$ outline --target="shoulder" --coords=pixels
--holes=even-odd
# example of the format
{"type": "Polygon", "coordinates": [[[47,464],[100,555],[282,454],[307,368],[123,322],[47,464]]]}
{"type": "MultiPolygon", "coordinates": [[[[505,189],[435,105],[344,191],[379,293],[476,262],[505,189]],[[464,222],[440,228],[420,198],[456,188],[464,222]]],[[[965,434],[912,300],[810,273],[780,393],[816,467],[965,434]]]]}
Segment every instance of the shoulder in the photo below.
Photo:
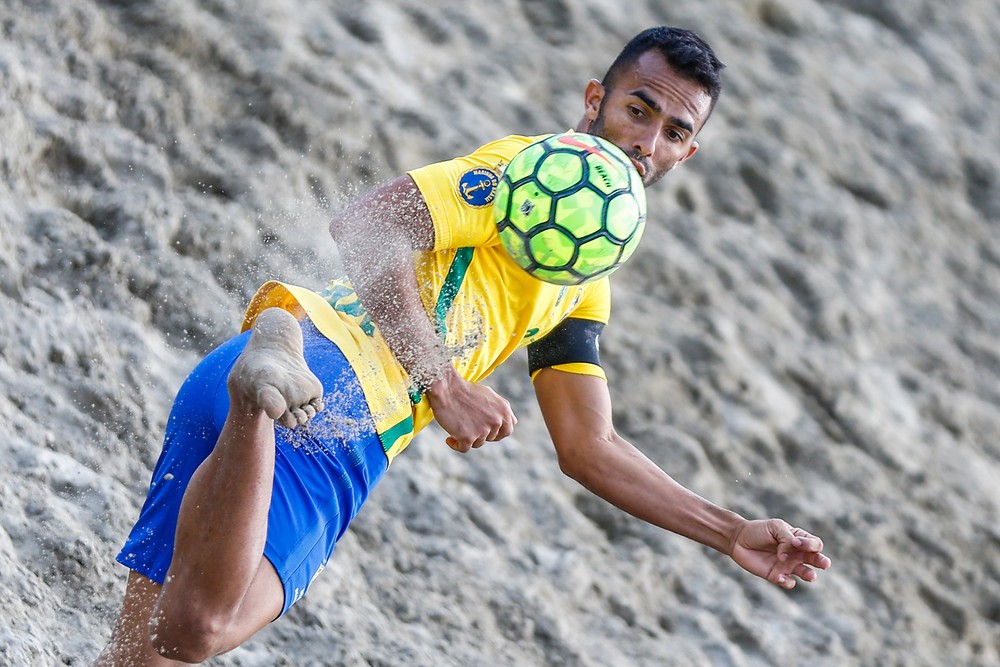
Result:
{"type": "Polygon", "coordinates": [[[549,135],[545,134],[532,136],[512,134],[495,140],[480,146],[468,154],[457,156],[450,159],[434,163],[409,171],[410,175],[429,173],[440,174],[445,173],[460,174],[469,169],[480,168],[488,169],[498,176],[503,173],[506,166],[513,157],[527,146],[549,135]]]}
{"type": "Polygon", "coordinates": [[[466,155],[435,163],[407,172],[419,190],[429,210],[435,231],[435,250],[458,247],[487,245],[492,242],[496,232],[492,217],[491,206],[500,178],[513,156],[540,137],[510,135],[483,145],[466,155]]]}
{"type": "MultiPolygon", "coordinates": [[[[485,144],[477,149],[472,155],[478,154],[495,156],[504,160],[503,165],[505,168],[507,162],[518,153],[529,145],[551,135],[547,134],[530,136],[522,135],[510,135],[489,143],[485,144]]],[[[502,168],[497,171],[503,172],[502,168]]]]}

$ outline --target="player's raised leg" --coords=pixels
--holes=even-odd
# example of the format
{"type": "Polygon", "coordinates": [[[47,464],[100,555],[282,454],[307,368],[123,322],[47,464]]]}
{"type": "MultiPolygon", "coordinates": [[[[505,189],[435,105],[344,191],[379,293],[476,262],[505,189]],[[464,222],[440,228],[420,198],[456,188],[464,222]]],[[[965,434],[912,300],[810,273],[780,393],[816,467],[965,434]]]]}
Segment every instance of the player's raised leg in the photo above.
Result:
{"type": "Polygon", "coordinates": [[[305,422],[321,408],[322,386],[303,360],[302,332],[296,319],[285,311],[270,308],[259,315],[248,343],[228,376],[229,412],[214,449],[195,471],[181,501],[172,560],[162,587],[139,574],[131,575],[121,618],[109,647],[98,661],[98,665],[173,664],[170,660],[199,662],[238,645],[280,614],[284,599],[283,587],[271,564],[263,556],[274,471],[275,450],[274,419],[290,427],[305,422]]]}
{"type": "Polygon", "coordinates": [[[168,657],[195,662],[234,647],[280,614],[284,593],[276,574],[263,556],[274,473],[274,419],[290,427],[309,420],[321,406],[322,386],[305,364],[301,329],[293,316],[280,309],[268,309],[257,317],[254,332],[228,378],[230,411],[215,449],[194,474],[181,504],[173,559],[149,625],[157,651],[168,657]],[[269,590],[249,592],[253,583],[265,586],[269,590]]]}

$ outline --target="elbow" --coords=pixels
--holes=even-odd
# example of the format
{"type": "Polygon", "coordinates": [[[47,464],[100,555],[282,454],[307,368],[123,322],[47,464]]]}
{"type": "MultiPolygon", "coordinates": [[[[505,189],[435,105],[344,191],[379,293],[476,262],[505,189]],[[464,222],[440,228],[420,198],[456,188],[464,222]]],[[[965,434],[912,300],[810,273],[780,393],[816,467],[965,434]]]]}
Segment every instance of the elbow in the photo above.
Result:
{"type": "Polygon", "coordinates": [[[331,219],[328,225],[329,232],[334,241],[338,242],[343,237],[347,225],[343,214],[338,214],[331,219]]]}
{"type": "Polygon", "coordinates": [[[558,462],[559,467],[562,473],[587,488],[592,488],[594,477],[600,475],[601,461],[600,452],[607,452],[609,448],[614,446],[613,440],[606,438],[599,438],[595,439],[582,439],[571,442],[556,443],[558,462]]]}
{"type": "Polygon", "coordinates": [[[577,457],[571,454],[563,454],[561,451],[558,456],[558,464],[561,472],[568,477],[579,482],[580,468],[577,457]]]}
{"type": "Polygon", "coordinates": [[[603,486],[610,475],[614,475],[622,454],[631,446],[613,430],[606,433],[575,438],[555,443],[560,469],[564,475],[592,491],[603,486]]]}

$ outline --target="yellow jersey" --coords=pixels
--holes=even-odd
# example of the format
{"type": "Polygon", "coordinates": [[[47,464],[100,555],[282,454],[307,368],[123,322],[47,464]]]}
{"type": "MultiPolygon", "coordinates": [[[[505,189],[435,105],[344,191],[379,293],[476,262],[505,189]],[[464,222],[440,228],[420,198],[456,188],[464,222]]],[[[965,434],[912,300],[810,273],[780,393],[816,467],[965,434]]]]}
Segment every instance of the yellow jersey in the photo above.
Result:
{"type": "MultiPolygon", "coordinates": [[[[468,155],[408,171],[426,201],[435,229],[434,249],[415,253],[416,274],[423,305],[453,357],[453,364],[462,377],[474,383],[484,379],[516,350],[542,338],[568,317],[607,323],[610,313],[610,290],[607,278],[579,286],[563,287],[538,280],[517,266],[500,243],[491,207],[496,187],[508,162],[521,150],[540,138],[513,135],[485,145],[468,155]]],[[[414,390],[407,376],[347,281],[337,278],[319,293],[294,285],[270,281],[260,289],[248,307],[243,329],[250,328],[257,313],[273,305],[310,318],[321,332],[341,348],[359,379],[389,461],[407,446],[415,434],[434,418],[427,399],[414,390]]],[[[602,368],[589,362],[556,366],[562,370],[605,377],[602,368]]]]}

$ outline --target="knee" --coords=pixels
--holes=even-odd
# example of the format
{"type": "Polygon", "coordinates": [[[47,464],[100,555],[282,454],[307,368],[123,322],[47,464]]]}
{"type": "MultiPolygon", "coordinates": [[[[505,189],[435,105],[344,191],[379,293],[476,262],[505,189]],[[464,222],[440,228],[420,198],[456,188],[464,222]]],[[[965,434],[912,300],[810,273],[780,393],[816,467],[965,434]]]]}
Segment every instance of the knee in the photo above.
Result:
{"type": "Polygon", "coordinates": [[[224,651],[226,631],[229,626],[229,619],[200,605],[188,603],[181,608],[171,608],[166,605],[158,606],[151,617],[148,628],[150,643],[156,652],[166,658],[187,663],[200,663],[224,651]]]}

